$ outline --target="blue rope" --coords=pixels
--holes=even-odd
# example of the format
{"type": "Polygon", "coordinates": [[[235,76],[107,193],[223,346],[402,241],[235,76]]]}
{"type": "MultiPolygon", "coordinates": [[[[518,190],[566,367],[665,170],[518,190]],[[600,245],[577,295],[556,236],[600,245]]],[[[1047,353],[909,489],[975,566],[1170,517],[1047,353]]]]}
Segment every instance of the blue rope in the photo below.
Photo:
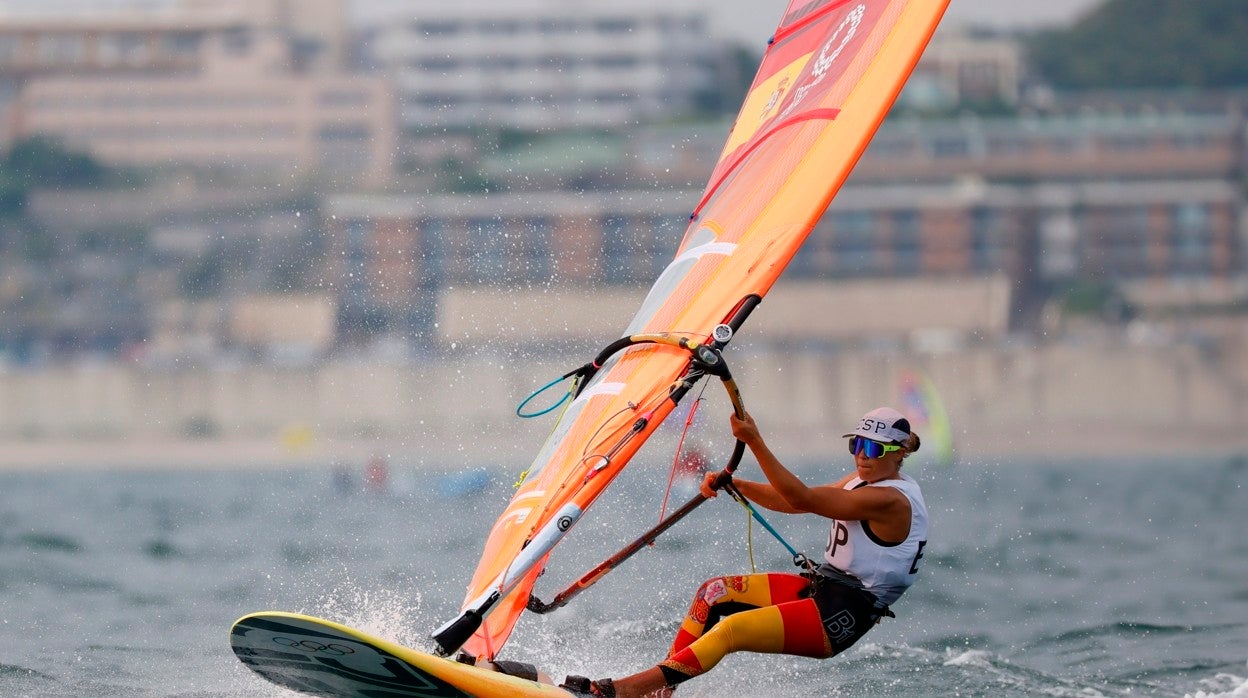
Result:
{"type": "Polygon", "coordinates": [[[792,556],[796,559],[804,556],[791,546],[785,539],[744,497],[740,497],[738,500],[747,510],[753,518],[767,530],[775,539],[781,543],[792,556]]]}
{"type": "Polygon", "coordinates": [[[559,401],[544,409],[536,412],[527,413],[522,411],[528,403],[541,394],[570,377],[571,374],[562,376],[551,381],[534,392],[527,397],[517,406],[516,411],[517,416],[524,418],[532,418],[541,416],[550,413],[565,403],[569,398],[575,388],[575,382],[572,388],[567,391],[559,401]]]}

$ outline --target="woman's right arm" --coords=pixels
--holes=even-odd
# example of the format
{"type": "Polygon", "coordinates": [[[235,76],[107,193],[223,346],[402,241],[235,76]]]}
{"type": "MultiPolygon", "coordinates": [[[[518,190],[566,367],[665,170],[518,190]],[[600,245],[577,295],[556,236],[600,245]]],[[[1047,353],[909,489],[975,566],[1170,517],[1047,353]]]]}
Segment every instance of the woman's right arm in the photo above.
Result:
{"type": "Polygon", "coordinates": [[[767,484],[733,478],[733,484],[744,497],[751,502],[770,510],[783,513],[803,513],[788,504],[771,485],[767,484]]]}

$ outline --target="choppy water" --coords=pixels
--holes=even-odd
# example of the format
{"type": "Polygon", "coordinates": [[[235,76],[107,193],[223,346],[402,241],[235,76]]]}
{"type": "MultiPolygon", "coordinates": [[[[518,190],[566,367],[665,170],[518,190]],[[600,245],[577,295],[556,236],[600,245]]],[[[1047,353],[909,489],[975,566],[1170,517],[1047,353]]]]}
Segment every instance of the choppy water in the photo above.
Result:
{"type": "MultiPolygon", "coordinates": [[[[396,471],[403,486],[386,494],[337,492],[328,471],[0,474],[0,696],[292,696],[263,682],[237,663],[228,648],[227,629],[244,612],[271,609],[300,611],[338,620],[412,646],[427,647],[427,633],[455,613],[485,532],[505,502],[513,473],[500,471],[484,490],[464,495],[434,484],[443,474],[396,471]]],[[[966,464],[952,470],[917,472],[931,507],[933,530],[921,582],[895,606],[899,619],[887,621],[845,655],[825,661],[740,655],[681,690],[688,696],[921,695],[1014,696],[1248,696],[1248,467],[1243,462],[1209,459],[1182,463],[966,464]]],[[[710,503],[558,613],[522,619],[508,656],[535,662],[556,674],[616,675],[646,667],[662,655],[695,586],[708,575],[749,570],[744,513],[727,499],[710,503]]],[[[636,463],[560,549],[538,591],[546,599],[657,518],[663,474],[636,463]]],[[[819,525],[775,514],[774,523],[799,547],[815,553],[825,534],[819,525]]],[[[754,550],[760,569],[791,569],[784,550],[755,527],[754,550]]]]}

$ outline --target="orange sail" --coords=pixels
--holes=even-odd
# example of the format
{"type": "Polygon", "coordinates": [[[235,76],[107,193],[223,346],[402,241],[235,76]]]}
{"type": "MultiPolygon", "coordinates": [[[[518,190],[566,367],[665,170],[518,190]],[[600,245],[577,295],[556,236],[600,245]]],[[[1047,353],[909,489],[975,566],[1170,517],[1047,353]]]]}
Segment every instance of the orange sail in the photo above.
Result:
{"type": "MultiPolygon", "coordinates": [[[[750,296],[761,297],[769,290],[833,198],[894,101],[939,22],[948,0],[792,0],[773,38],[727,142],[673,261],[656,281],[624,335],[676,333],[702,343],[750,296]]],[[[526,606],[532,587],[553,547],[593,503],[675,405],[668,392],[690,365],[689,353],[674,345],[649,343],[630,346],[606,360],[573,401],[533,463],[528,476],[490,532],[459,617],[438,630],[434,638],[454,637],[454,626],[476,629],[461,647],[470,656],[491,659],[501,650],[526,606]]],[[[460,643],[439,641],[441,651],[453,653],[460,643]]]]}

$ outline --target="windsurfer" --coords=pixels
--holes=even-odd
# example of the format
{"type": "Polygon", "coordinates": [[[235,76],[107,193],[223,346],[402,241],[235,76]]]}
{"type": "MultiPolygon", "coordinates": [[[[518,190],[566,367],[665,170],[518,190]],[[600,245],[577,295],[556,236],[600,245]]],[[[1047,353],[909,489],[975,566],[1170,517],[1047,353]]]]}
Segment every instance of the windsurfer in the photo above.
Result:
{"type": "MultiPolygon", "coordinates": [[[[732,479],[737,490],[750,501],[775,512],[816,514],[830,520],[830,531],[822,565],[810,564],[803,574],[767,573],[713,578],[702,584],[666,658],[654,667],[624,678],[589,681],[570,676],[569,686],[592,695],[628,697],[657,694],[712,669],[724,656],[736,650],[828,658],[850,647],[890,611],[889,607],[915,580],[928,535],[927,510],[917,481],[900,471],[903,459],[919,449],[920,441],[903,414],[886,406],[868,412],[847,436],[856,469],[833,483],[810,488],[779,461],[765,442],[753,417],[732,418],[732,433],[752,450],[767,482],[732,479]]],[[[716,473],[708,473],[702,484],[703,495],[715,497],[716,473]]]]}

